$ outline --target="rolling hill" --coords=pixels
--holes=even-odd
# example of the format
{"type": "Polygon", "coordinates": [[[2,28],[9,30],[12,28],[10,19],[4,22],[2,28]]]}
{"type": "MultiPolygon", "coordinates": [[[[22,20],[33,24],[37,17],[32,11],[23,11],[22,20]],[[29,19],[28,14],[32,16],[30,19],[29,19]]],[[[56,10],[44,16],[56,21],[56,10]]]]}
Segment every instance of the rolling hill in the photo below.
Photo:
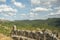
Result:
{"type": "Polygon", "coordinates": [[[46,20],[21,20],[9,21],[5,20],[1,21],[0,19],[0,33],[2,33],[6,35],[9,35],[10,31],[11,32],[13,25],[16,25],[17,27],[17,29],[24,30],[37,30],[37,28],[44,29],[49,29],[55,31],[53,30],[58,30],[56,31],[60,32],[60,18],[50,18],[46,20]]]}

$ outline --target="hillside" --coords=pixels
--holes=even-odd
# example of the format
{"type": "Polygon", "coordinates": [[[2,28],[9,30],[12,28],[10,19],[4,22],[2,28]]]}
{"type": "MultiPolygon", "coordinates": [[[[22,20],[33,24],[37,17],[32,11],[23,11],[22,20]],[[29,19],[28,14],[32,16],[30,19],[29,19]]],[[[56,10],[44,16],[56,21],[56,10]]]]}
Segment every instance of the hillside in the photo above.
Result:
{"type": "Polygon", "coordinates": [[[49,29],[54,31],[55,30],[59,32],[60,32],[59,28],[60,30],[60,18],[50,18],[46,20],[21,20],[9,21],[4,20],[6,21],[0,21],[0,33],[2,33],[6,35],[9,35],[10,31],[11,32],[13,25],[16,25],[17,27],[17,29],[24,30],[37,30],[38,28],[43,29],[49,29]]]}

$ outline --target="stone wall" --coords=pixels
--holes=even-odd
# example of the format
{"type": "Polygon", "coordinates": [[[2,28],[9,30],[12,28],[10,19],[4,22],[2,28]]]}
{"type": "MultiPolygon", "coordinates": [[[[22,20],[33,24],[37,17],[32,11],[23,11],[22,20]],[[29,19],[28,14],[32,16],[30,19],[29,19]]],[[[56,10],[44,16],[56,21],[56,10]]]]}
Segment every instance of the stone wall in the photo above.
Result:
{"type": "Polygon", "coordinates": [[[59,36],[57,32],[52,32],[48,30],[45,30],[35,31],[23,30],[12,30],[11,33],[11,37],[15,40],[60,40],[58,37],[59,36]]]}
{"type": "Polygon", "coordinates": [[[35,32],[31,31],[28,31],[24,30],[26,31],[20,30],[16,30],[11,32],[11,37],[15,40],[24,40],[22,39],[27,40],[58,40],[58,36],[57,35],[59,34],[57,34],[53,33],[55,34],[52,33],[48,34],[50,33],[43,31],[45,32],[41,31],[33,31],[35,32]]]}

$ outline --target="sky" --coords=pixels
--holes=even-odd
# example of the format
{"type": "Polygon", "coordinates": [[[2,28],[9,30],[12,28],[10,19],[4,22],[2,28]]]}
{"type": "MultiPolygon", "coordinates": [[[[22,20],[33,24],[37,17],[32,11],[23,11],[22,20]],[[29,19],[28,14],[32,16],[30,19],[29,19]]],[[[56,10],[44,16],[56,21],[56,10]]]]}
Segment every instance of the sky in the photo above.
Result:
{"type": "Polygon", "coordinates": [[[41,19],[54,18],[60,18],[60,0],[0,0],[0,19],[9,20],[32,20],[41,19]]]}

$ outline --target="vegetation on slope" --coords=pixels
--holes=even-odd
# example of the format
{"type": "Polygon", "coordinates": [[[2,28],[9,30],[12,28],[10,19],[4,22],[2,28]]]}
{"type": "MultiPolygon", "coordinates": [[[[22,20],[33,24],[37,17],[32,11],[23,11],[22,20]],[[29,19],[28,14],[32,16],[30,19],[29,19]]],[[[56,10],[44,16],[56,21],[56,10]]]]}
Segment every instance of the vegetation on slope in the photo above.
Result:
{"type": "Polygon", "coordinates": [[[10,31],[11,32],[13,25],[16,25],[17,27],[17,29],[24,30],[37,30],[37,28],[44,29],[49,29],[53,31],[55,30],[59,32],[60,32],[60,18],[49,18],[51,19],[43,20],[21,20],[9,21],[0,21],[0,33],[2,33],[6,35],[9,35],[10,31]]]}

